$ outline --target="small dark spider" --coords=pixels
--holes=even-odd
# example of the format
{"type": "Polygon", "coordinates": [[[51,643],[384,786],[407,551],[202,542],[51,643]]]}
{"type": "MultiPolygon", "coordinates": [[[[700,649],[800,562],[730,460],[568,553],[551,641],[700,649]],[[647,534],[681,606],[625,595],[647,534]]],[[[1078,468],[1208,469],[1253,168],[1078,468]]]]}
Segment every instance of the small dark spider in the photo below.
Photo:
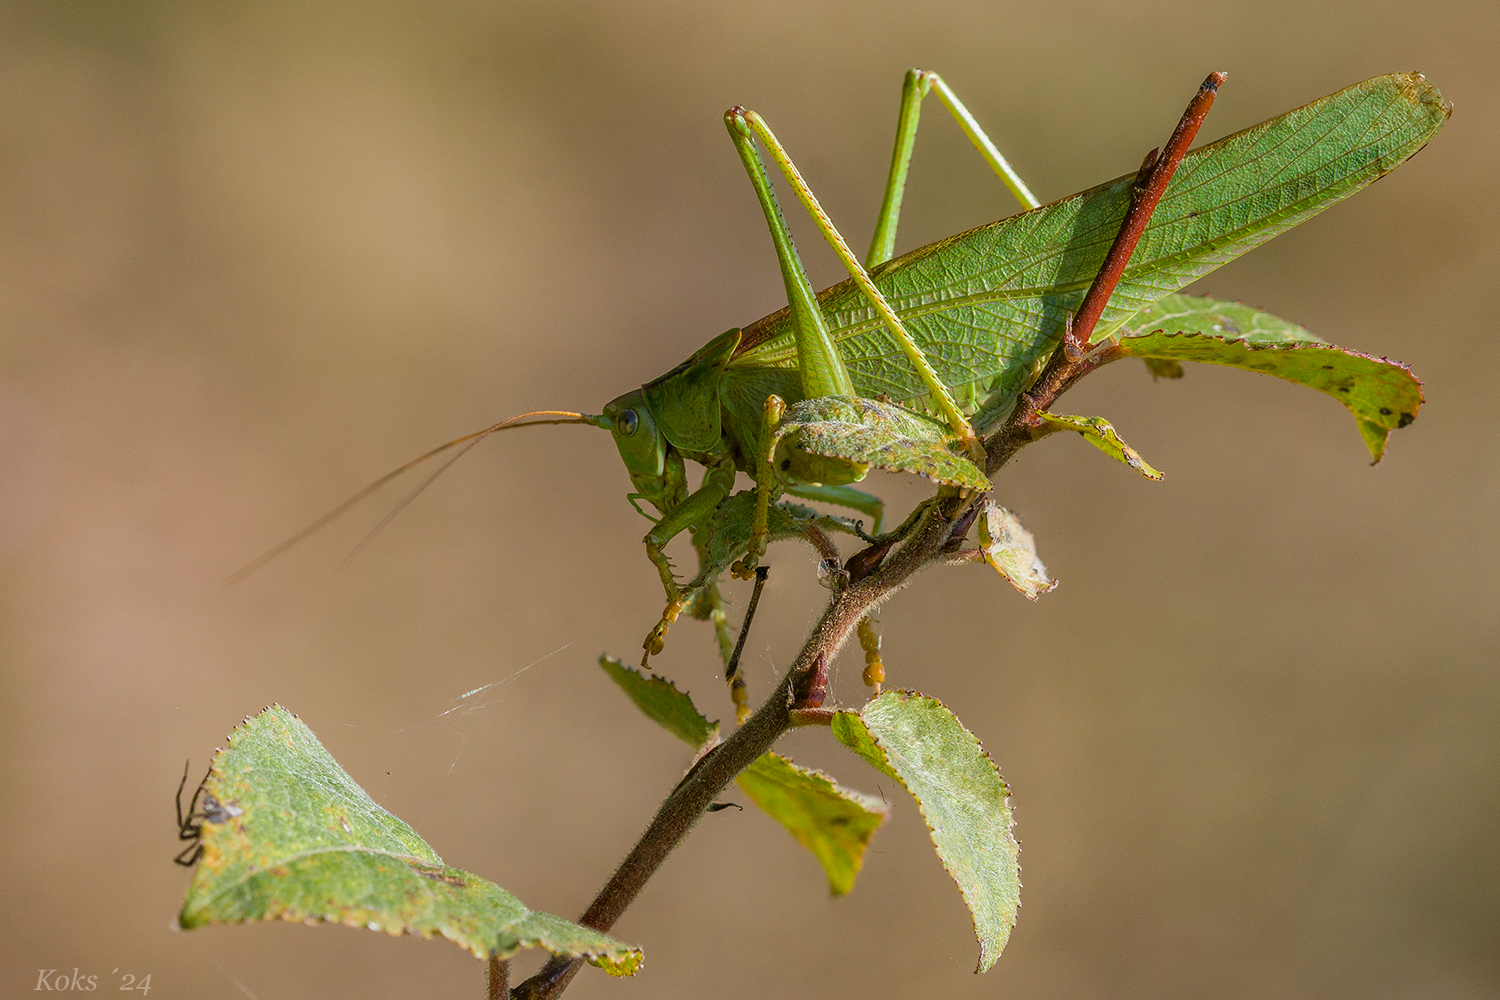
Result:
{"type": "Polygon", "coordinates": [[[189,761],[185,763],[184,773],[176,795],[177,820],[179,828],[179,840],[191,842],[173,859],[177,864],[190,867],[198,861],[203,851],[201,836],[203,822],[224,823],[242,811],[235,807],[222,805],[212,794],[206,792],[205,788],[208,778],[212,773],[212,765],[197,788],[185,814],[181,800],[188,774],[189,761]],[[201,796],[201,812],[198,805],[201,796]]]}

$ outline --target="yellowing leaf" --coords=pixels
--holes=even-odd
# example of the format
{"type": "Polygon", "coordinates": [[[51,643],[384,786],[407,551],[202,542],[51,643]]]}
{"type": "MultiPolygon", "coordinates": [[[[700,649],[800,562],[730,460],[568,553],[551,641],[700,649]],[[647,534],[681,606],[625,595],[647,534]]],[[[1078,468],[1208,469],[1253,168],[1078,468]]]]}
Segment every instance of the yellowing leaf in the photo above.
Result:
{"type": "MultiPolygon", "coordinates": [[[[736,783],[753,801],[814,855],[826,872],[834,896],[846,893],[852,889],[870,839],[889,813],[883,801],[842,786],[820,772],[799,767],[779,754],[765,753],[739,775],[736,783]]],[[[696,710],[689,695],[659,677],[645,678],[640,671],[605,655],[599,664],[645,714],[679,739],[700,750],[718,739],[718,723],[711,723],[696,710]]]]}
{"type": "Polygon", "coordinates": [[[1167,296],[1132,321],[1132,327],[1143,332],[1122,336],[1119,349],[1122,355],[1141,358],[1158,365],[1186,361],[1215,364],[1261,372],[1321,391],[1342,403],[1355,418],[1361,436],[1376,462],[1382,458],[1390,432],[1412,423],[1423,401],[1420,380],[1403,364],[1351,351],[1323,342],[1296,325],[1243,305],[1181,295],[1167,296]]]}
{"type": "Polygon", "coordinates": [[[1151,480],[1162,480],[1163,474],[1146,463],[1134,449],[1125,443],[1109,422],[1103,418],[1053,414],[1043,411],[1039,416],[1049,423],[1065,430],[1075,431],[1106,454],[1130,466],[1151,480]]]}
{"type": "Polygon", "coordinates": [[[1028,599],[1035,600],[1056,587],[1057,582],[1048,576],[1046,568],[1038,556],[1033,534],[1025,529],[1015,514],[986,498],[978,523],[981,546],[981,555],[985,563],[993,567],[1028,599]]]}
{"type": "Polygon", "coordinates": [[[852,889],[869,841],[889,814],[889,806],[878,798],[841,786],[819,771],[799,767],[779,754],[765,753],[737,777],[737,784],[760,808],[783,825],[792,836],[816,857],[828,875],[832,895],[843,895],[852,889]]]}

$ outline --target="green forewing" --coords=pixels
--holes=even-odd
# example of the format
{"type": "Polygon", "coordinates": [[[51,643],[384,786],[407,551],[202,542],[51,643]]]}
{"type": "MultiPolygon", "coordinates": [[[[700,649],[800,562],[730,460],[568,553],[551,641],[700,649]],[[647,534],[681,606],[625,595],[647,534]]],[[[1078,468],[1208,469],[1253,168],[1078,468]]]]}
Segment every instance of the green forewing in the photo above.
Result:
{"type": "Polygon", "coordinates": [[[1133,318],[1119,345],[1122,355],[1158,362],[1196,361],[1258,371],[1322,391],[1340,401],[1354,416],[1361,434],[1375,461],[1381,460],[1389,433],[1412,422],[1423,401],[1420,382],[1405,365],[1326,344],[1296,325],[1247,306],[1184,295],[1170,295],[1133,318]]]}
{"type": "MultiPolygon", "coordinates": [[[[1093,336],[1108,336],[1149,305],[1374,181],[1417,152],[1446,121],[1451,111],[1421,74],[1407,73],[1374,78],[1188,153],[1156,210],[1093,336]]],[[[917,249],[874,270],[874,279],[960,403],[981,425],[1003,413],[1028,379],[1032,366],[1055,346],[1067,314],[1076,311],[1119,229],[1135,175],[1129,175],[1076,195],[917,249]]],[[[859,394],[920,407],[928,396],[925,386],[851,280],[819,293],[819,300],[859,394]]],[[[784,310],[745,328],[733,366],[790,366],[796,364],[788,317],[784,310]]]]}
{"type": "Polygon", "coordinates": [[[898,780],[915,798],[928,825],[935,848],[970,908],[981,950],[977,971],[987,971],[999,956],[1016,921],[1020,890],[1019,848],[1013,836],[1008,786],[979,742],[940,701],[912,692],[891,690],[869,701],[859,712],[838,711],[831,726],[838,739],[883,772],[898,780]]]}
{"type": "Polygon", "coordinates": [[[336,762],[304,723],[281,706],[272,706],[231,733],[228,747],[216,754],[204,791],[210,797],[202,830],[202,853],[178,920],[183,928],[270,919],[337,922],[394,934],[441,935],[481,957],[509,957],[521,948],[539,946],[563,958],[584,958],[615,975],[630,975],[641,965],[641,951],[555,916],[530,910],[508,892],[483,878],[447,865],[411,828],[376,803],[336,762]]]}

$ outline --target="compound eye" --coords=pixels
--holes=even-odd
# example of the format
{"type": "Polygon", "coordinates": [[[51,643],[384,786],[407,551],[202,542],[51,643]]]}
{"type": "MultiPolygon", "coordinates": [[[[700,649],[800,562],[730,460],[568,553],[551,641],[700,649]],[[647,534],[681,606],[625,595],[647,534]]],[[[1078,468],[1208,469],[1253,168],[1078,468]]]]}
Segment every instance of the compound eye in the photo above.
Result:
{"type": "Polygon", "coordinates": [[[616,421],[616,429],[621,436],[626,437],[633,435],[638,426],[638,418],[636,412],[632,409],[626,409],[620,413],[616,421]]]}

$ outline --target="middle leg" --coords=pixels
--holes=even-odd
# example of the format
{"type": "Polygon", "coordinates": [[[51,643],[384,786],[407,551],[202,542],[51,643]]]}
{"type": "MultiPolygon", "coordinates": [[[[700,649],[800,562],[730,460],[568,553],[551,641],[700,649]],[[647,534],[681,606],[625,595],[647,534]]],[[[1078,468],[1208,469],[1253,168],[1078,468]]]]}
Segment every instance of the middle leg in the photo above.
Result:
{"type": "Polygon", "coordinates": [[[937,73],[915,69],[908,71],[904,82],[891,168],[865,267],[870,270],[893,257],[897,225],[908,170],[914,147],[922,100],[930,93],[936,93],[980,154],[1026,210],[1038,207],[1039,202],[957,96],[937,73]]]}

